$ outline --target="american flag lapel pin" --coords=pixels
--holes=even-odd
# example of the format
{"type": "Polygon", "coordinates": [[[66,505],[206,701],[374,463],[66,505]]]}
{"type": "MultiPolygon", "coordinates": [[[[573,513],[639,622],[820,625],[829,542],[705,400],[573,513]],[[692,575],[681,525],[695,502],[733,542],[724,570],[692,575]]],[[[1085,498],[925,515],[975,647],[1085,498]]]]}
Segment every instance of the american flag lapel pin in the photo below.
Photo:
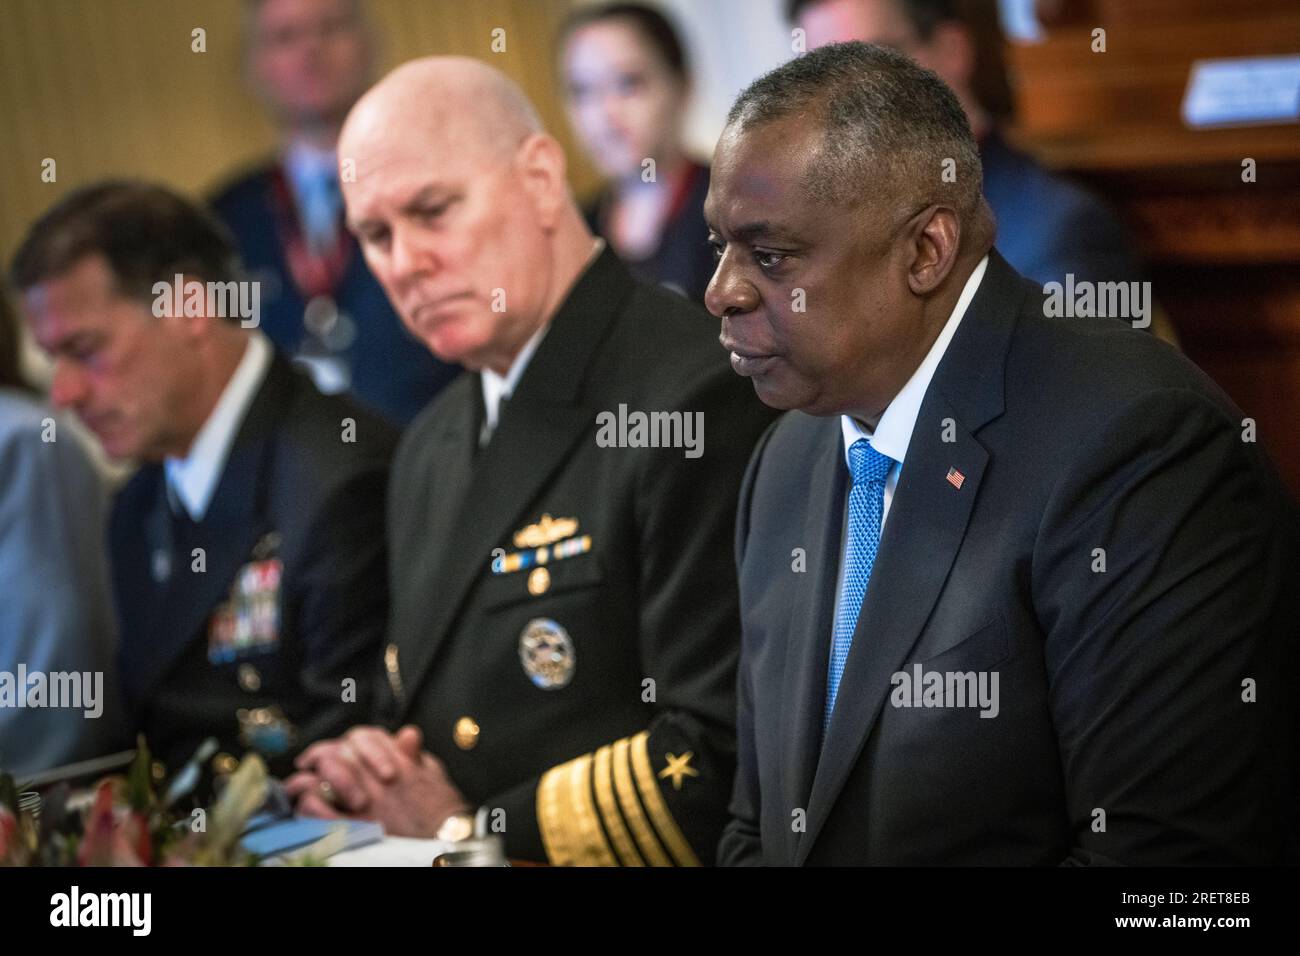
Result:
{"type": "Polygon", "coordinates": [[[955,468],[951,467],[950,468],[945,479],[954,487],[960,489],[965,480],[965,476],[955,468]]]}

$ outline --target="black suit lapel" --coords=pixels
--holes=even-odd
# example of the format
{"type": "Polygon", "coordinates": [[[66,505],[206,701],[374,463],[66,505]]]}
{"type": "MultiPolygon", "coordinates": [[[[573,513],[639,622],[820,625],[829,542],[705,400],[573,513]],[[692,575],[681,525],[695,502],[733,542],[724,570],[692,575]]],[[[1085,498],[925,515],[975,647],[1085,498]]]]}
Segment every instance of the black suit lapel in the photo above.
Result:
{"type": "Polygon", "coordinates": [[[137,473],[123,495],[130,495],[133,504],[127,513],[139,523],[141,534],[114,534],[112,559],[117,592],[116,597],[123,639],[119,649],[123,686],[134,707],[142,691],[145,680],[151,676],[151,660],[160,618],[175,559],[163,469],[156,465],[144,465],[137,473]]]}
{"type": "MultiPolygon", "coordinates": [[[[463,502],[470,496],[475,466],[483,452],[478,443],[485,419],[483,407],[481,376],[476,373],[466,373],[469,387],[463,394],[463,401],[448,407],[445,414],[439,416],[436,429],[429,439],[432,444],[428,460],[436,462],[437,473],[435,482],[431,483],[426,522],[430,541],[452,541],[460,508],[447,507],[448,501],[463,502]]],[[[445,549],[437,549],[439,562],[455,563],[455,557],[445,549]]],[[[444,578],[440,573],[432,579],[443,582],[444,578]]],[[[440,589],[437,596],[446,597],[440,589]]]]}
{"type": "Polygon", "coordinates": [[[422,449],[417,458],[428,470],[408,494],[394,498],[389,507],[402,509],[402,523],[417,522],[424,545],[410,553],[410,566],[402,569],[402,578],[416,581],[414,605],[401,610],[402,619],[414,622],[412,629],[419,639],[403,642],[400,648],[402,692],[395,697],[394,719],[403,719],[414,695],[414,690],[434,656],[461,595],[452,590],[460,585],[456,576],[462,565],[479,566],[456,535],[464,507],[481,491],[474,486],[475,465],[483,453],[478,444],[484,421],[481,375],[469,371],[448,388],[426,434],[421,435],[422,449]]]}
{"type": "MultiPolygon", "coordinates": [[[[205,571],[194,572],[192,553],[173,553],[173,566],[162,601],[162,608],[149,635],[147,657],[137,681],[144,693],[162,678],[193,640],[206,641],[208,618],[229,593],[239,568],[249,561],[257,540],[270,529],[266,519],[264,497],[267,462],[277,420],[290,399],[295,384],[293,371],[277,354],[237,434],[207,512],[194,529],[191,548],[204,548],[205,571]]],[[[165,480],[160,473],[159,488],[163,509],[167,508],[165,480]]]]}
{"type": "MultiPolygon", "coordinates": [[[[802,540],[808,542],[809,585],[799,589],[791,615],[797,633],[787,643],[784,686],[794,694],[788,704],[788,718],[781,743],[780,765],[784,770],[782,794],[787,806],[807,808],[821,743],[821,727],[833,616],[838,582],[844,502],[848,485],[838,418],[830,418],[819,424],[821,452],[813,464],[809,497],[802,540]]],[[[803,840],[803,832],[793,834],[796,846],[803,840]]]]}
{"type": "MultiPolygon", "coordinates": [[[[607,248],[579,279],[555,317],[524,372],[488,445],[473,457],[465,493],[461,500],[439,501],[435,507],[453,515],[448,536],[440,542],[430,568],[431,596],[425,605],[427,639],[408,651],[414,659],[402,671],[410,677],[400,717],[417,697],[414,691],[435,659],[474,583],[489,571],[493,550],[511,531],[526,523],[530,507],[565,463],[583,434],[594,430],[596,411],[583,401],[584,387],[596,352],[634,285],[630,274],[607,248]]],[[[452,470],[465,467],[464,440],[448,433],[449,465],[452,470]]],[[[472,442],[477,436],[472,410],[460,409],[472,442]]],[[[465,399],[471,406],[482,401],[478,387],[465,399]]]]}
{"type": "Polygon", "coordinates": [[[808,805],[808,831],[799,844],[797,862],[806,860],[891,691],[891,676],[900,669],[924,628],[962,543],[989,456],[974,436],[978,430],[1003,412],[1003,371],[1008,344],[1024,289],[1009,266],[994,251],[981,285],[931,382],[918,415],[886,524],[816,772],[808,805]],[[948,480],[951,469],[960,474],[960,488],[948,480]],[[944,441],[948,421],[954,441],[944,441]]]}

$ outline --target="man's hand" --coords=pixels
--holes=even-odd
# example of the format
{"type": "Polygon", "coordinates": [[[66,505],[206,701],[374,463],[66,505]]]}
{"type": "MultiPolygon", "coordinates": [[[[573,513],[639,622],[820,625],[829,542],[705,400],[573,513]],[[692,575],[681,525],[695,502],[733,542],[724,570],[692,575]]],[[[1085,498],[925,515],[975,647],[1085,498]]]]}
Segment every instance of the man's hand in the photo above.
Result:
{"type": "Polygon", "coordinates": [[[341,738],[313,743],[295,761],[299,771],[286,782],[286,792],[297,801],[296,810],[302,815],[335,819],[347,817],[380,821],[390,835],[433,838],[447,817],[471,809],[448,776],[442,762],[423,750],[421,730],[408,724],[393,735],[378,727],[361,726],[351,729],[341,738]]]}

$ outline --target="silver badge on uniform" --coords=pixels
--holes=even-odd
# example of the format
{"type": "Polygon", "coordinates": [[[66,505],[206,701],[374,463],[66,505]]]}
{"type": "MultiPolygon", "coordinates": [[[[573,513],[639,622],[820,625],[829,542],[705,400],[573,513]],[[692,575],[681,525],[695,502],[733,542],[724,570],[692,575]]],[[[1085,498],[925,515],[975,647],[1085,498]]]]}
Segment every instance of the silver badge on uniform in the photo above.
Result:
{"type": "Polygon", "coordinates": [[[543,689],[559,689],[568,685],[572,679],[576,663],[576,657],[573,642],[565,629],[550,619],[536,618],[528,623],[521,635],[519,645],[520,660],[525,671],[536,686],[543,689]]]}

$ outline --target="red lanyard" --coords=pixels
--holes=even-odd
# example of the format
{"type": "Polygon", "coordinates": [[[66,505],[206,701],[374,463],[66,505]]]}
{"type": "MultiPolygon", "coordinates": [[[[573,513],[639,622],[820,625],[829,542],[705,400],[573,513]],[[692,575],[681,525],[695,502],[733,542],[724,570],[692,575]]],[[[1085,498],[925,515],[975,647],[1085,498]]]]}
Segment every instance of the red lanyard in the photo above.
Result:
{"type": "Polygon", "coordinates": [[[352,240],[344,228],[338,227],[333,245],[321,254],[312,248],[303,231],[285,173],[279,165],[272,170],[272,197],[278,234],[292,277],[304,300],[309,301],[318,296],[333,295],[341,283],[353,251],[352,240]]]}
{"type": "Polygon", "coordinates": [[[673,195],[665,221],[665,232],[668,224],[676,220],[684,210],[687,202],[702,172],[702,167],[691,162],[683,175],[679,177],[673,195]]]}
{"type": "MultiPolygon", "coordinates": [[[[699,177],[703,171],[702,167],[693,162],[688,162],[682,175],[678,176],[673,188],[667,214],[662,221],[660,232],[660,246],[662,243],[662,237],[676,218],[682,213],[699,177]]],[[[610,219],[612,203],[604,202],[597,214],[602,235],[610,236],[610,219]]]]}

